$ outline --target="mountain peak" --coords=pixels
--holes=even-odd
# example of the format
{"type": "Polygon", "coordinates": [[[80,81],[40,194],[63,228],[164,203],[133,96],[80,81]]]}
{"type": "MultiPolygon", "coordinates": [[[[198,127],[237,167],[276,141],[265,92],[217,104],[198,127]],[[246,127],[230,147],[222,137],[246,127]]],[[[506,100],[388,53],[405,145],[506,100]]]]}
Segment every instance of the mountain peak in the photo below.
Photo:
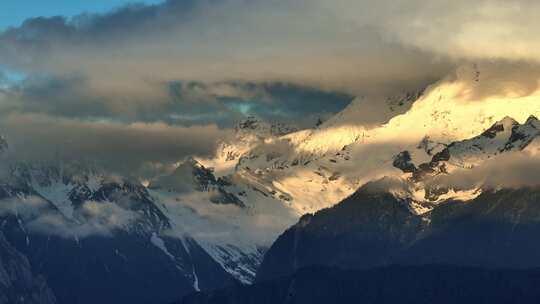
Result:
{"type": "Polygon", "coordinates": [[[298,129],[279,122],[271,123],[266,122],[258,117],[253,116],[249,116],[243,120],[238,123],[235,129],[237,133],[243,133],[247,132],[261,137],[276,136],[281,136],[298,131],[298,129]]]}
{"type": "Polygon", "coordinates": [[[532,115],[526,120],[525,124],[528,125],[532,126],[536,128],[540,128],[540,121],[535,115],[532,115]]]}
{"type": "Polygon", "coordinates": [[[248,116],[248,117],[238,123],[236,128],[238,129],[247,130],[254,130],[260,128],[264,123],[263,121],[254,116],[248,116]]]}
{"type": "Polygon", "coordinates": [[[495,138],[496,137],[498,133],[511,130],[511,129],[519,124],[516,120],[508,116],[506,116],[501,120],[493,124],[492,126],[482,133],[482,136],[491,138],[495,138]]]}
{"type": "Polygon", "coordinates": [[[204,166],[198,161],[193,157],[191,156],[189,157],[188,157],[178,166],[186,166],[192,168],[204,168],[204,166]]]}
{"type": "Polygon", "coordinates": [[[495,124],[502,125],[506,127],[509,126],[511,127],[519,124],[515,119],[509,116],[505,116],[505,117],[495,124]]]}

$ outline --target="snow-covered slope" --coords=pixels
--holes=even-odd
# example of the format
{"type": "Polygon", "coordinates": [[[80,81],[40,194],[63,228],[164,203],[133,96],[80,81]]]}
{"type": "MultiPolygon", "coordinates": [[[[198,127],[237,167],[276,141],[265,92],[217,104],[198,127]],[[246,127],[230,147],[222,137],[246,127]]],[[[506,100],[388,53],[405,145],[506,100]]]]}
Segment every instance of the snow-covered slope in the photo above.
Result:
{"type": "Polygon", "coordinates": [[[271,124],[263,121],[255,117],[251,116],[239,122],[234,129],[234,135],[232,140],[222,141],[219,145],[214,158],[205,159],[199,158],[196,160],[208,168],[213,168],[213,174],[217,177],[233,174],[242,157],[246,159],[246,155],[249,155],[252,149],[257,146],[273,140],[277,138],[298,131],[294,128],[280,123],[271,124]]]}
{"type": "MultiPolygon", "coordinates": [[[[9,197],[16,197],[20,200],[34,199],[45,203],[36,203],[36,213],[46,203],[54,214],[46,219],[21,217],[21,226],[32,226],[32,229],[24,229],[30,234],[57,234],[75,243],[87,237],[113,235],[119,231],[136,235],[160,250],[163,255],[172,259],[180,271],[185,274],[194,286],[203,284],[209,279],[197,274],[199,265],[196,260],[197,256],[188,257],[193,246],[201,249],[224,271],[243,283],[250,283],[265,251],[284,228],[295,222],[296,215],[282,204],[263,193],[246,185],[232,181],[227,178],[216,178],[212,171],[191,157],[179,163],[174,171],[167,175],[157,177],[146,187],[136,180],[109,174],[104,170],[80,163],[34,164],[18,164],[11,168],[11,177],[5,187],[11,194],[12,184],[21,185],[25,191],[20,195],[15,193],[9,197]],[[53,219],[55,225],[40,225],[53,219]],[[184,250],[173,250],[180,244],[184,250]],[[187,265],[191,265],[189,271],[185,271],[187,265]]],[[[12,210],[0,210],[0,213],[19,214],[23,208],[29,208],[21,203],[12,210]]]]}
{"type": "Polygon", "coordinates": [[[426,138],[419,147],[432,157],[428,162],[415,164],[414,159],[411,158],[409,151],[403,151],[396,157],[394,165],[405,172],[412,173],[414,179],[418,180],[422,179],[425,175],[431,175],[445,173],[450,173],[457,169],[471,169],[482,164],[487,160],[505,153],[530,149],[537,145],[535,143],[540,135],[540,121],[534,116],[530,116],[522,125],[510,117],[506,117],[494,124],[480,135],[464,140],[453,142],[449,144],[435,143],[426,138]]]}
{"type": "MultiPolygon", "coordinates": [[[[490,79],[489,69],[484,73],[481,66],[462,67],[453,75],[430,86],[421,94],[413,94],[409,99],[417,98],[408,110],[391,118],[385,124],[372,126],[361,124],[364,102],[355,102],[334,117],[317,128],[290,133],[280,137],[270,137],[250,149],[240,157],[233,175],[287,205],[300,215],[333,205],[352,193],[367,181],[387,176],[401,176],[402,172],[393,166],[394,157],[401,151],[408,151],[416,165],[431,161],[433,155],[452,143],[471,138],[483,133],[497,122],[509,116],[522,125],[532,115],[540,115],[540,90],[526,95],[511,92],[509,87],[505,94],[480,94],[489,90],[492,83],[482,79],[490,79]]],[[[486,143],[485,150],[496,149],[497,143],[486,143]]]]}

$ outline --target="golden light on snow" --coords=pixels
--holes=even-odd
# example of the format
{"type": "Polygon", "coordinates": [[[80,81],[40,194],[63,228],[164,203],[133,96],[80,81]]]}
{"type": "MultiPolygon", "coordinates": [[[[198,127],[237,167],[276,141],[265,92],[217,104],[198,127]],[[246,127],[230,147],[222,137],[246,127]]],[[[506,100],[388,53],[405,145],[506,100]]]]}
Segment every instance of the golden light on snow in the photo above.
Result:
{"type": "MultiPolygon", "coordinates": [[[[286,171],[280,175],[272,175],[270,187],[281,193],[287,193],[295,199],[291,207],[300,214],[319,210],[343,199],[352,193],[361,185],[369,181],[387,176],[401,176],[401,172],[392,166],[392,158],[401,151],[408,150],[416,161],[423,162],[430,160],[430,156],[422,150],[417,148],[421,140],[427,136],[433,141],[447,144],[477,136],[497,122],[507,117],[511,117],[520,123],[524,123],[531,115],[540,116],[540,90],[525,92],[522,86],[517,86],[510,82],[498,81],[496,90],[488,87],[478,79],[478,73],[473,68],[458,72],[458,77],[443,80],[426,89],[422,97],[414,103],[408,111],[391,119],[382,125],[371,127],[359,124],[357,118],[360,112],[364,110],[361,103],[351,105],[339,115],[339,123],[327,122],[321,128],[296,132],[277,139],[287,142],[291,148],[291,156],[301,161],[308,160],[302,169],[297,168],[286,171]],[[348,161],[332,161],[345,157],[348,161]],[[485,92],[496,92],[496,94],[485,94],[485,92]],[[328,182],[329,177],[333,177],[332,182],[328,182]]],[[[465,197],[471,197],[478,194],[473,192],[453,193],[465,197]]]]}

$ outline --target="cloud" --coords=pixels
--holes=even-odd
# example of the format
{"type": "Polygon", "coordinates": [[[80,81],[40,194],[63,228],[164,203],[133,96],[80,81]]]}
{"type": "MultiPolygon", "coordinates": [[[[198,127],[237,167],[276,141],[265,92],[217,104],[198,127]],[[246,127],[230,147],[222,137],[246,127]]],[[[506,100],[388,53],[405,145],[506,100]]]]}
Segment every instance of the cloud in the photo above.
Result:
{"type": "Polygon", "coordinates": [[[19,27],[10,29],[0,35],[0,63],[14,68],[36,73],[60,75],[82,73],[89,77],[93,87],[109,94],[152,93],[152,84],[170,80],[217,82],[226,80],[259,81],[284,81],[364,93],[375,88],[395,89],[422,84],[439,76],[448,69],[448,63],[422,50],[412,48],[398,40],[386,39],[388,27],[383,22],[396,13],[387,9],[388,4],[375,4],[365,1],[340,1],[330,4],[325,1],[298,1],[294,2],[225,0],[221,1],[198,1],[170,0],[161,5],[131,6],[103,15],[83,15],[69,20],[59,17],[29,19],[19,27]],[[348,18],[351,12],[357,14],[356,19],[348,18]]]}
{"type": "Polygon", "coordinates": [[[173,107],[168,107],[170,113],[174,113],[172,118],[177,120],[172,123],[185,122],[216,122],[220,125],[230,127],[246,116],[256,116],[270,122],[285,122],[300,128],[307,127],[313,127],[320,116],[324,118],[341,110],[354,98],[347,94],[287,83],[220,82],[216,83],[186,82],[177,82],[170,85],[172,98],[178,103],[173,107]]]}
{"type": "Polygon", "coordinates": [[[540,29],[540,22],[535,14],[540,8],[540,2],[529,0],[523,0],[510,2],[501,0],[467,1],[463,0],[453,1],[406,1],[402,0],[394,3],[389,11],[394,12],[393,18],[386,18],[382,19],[387,32],[398,39],[403,43],[440,54],[456,58],[487,59],[522,60],[540,62],[540,57],[536,51],[540,45],[540,41],[536,35],[540,29]]]}
{"type": "Polygon", "coordinates": [[[90,236],[102,236],[107,237],[112,236],[115,230],[126,228],[131,223],[139,217],[135,212],[124,209],[112,203],[106,202],[93,202],[89,201],[84,203],[81,210],[77,210],[81,216],[79,216],[80,221],[76,222],[68,220],[59,213],[49,212],[41,215],[27,223],[28,228],[37,233],[56,235],[65,238],[84,238],[90,236]]]}
{"type": "Polygon", "coordinates": [[[535,51],[540,43],[536,34],[540,28],[540,22],[535,14],[540,7],[536,1],[524,0],[509,2],[500,0],[468,1],[394,1],[340,0],[331,2],[319,0],[289,2],[225,0],[203,1],[170,0],[158,5],[131,5],[104,15],[81,15],[68,20],[58,17],[29,19],[19,27],[9,29],[0,35],[0,60],[2,64],[29,71],[61,74],[80,73],[89,74],[94,85],[106,91],[147,90],[150,82],[173,79],[214,81],[229,80],[274,80],[300,82],[361,92],[373,86],[388,87],[406,82],[410,85],[439,76],[448,68],[449,58],[455,60],[521,60],[538,62],[540,58],[535,51]]]}
{"type": "Polygon", "coordinates": [[[0,210],[0,215],[13,214],[18,215],[24,218],[33,218],[38,217],[44,212],[45,212],[49,205],[45,200],[40,197],[36,196],[28,196],[26,197],[21,197],[5,199],[1,199],[0,210]]]}
{"type": "Polygon", "coordinates": [[[230,132],[218,128],[214,125],[186,127],[177,127],[158,122],[154,123],[141,123],[123,124],[112,121],[85,121],[70,119],[61,119],[39,114],[20,114],[12,113],[0,121],[0,129],[5,130],[6,138],[10,144],[9,157],[16,160],[23,161],[83,160],[101,163],[111,170],[118,170],[124,173],[135,172],[142,164],[154,162],[164,164],[173,163],[189,155],[209,155],[214,151],[218,140],[227,138],[230,132]]]}
{"type": "Polygon", "coordinates": [[[340,0],[331,2],[320,0],[287,2],[271,1],[214,0],[210,1],[169,0],[157,5],[131,5],[100,16],[85,14],[69,19],[59,17],[27,19],[21,26],[11,28],[0,34],[0,64],[31,73],[59,75],[84,75],[94,91],[117,96],[153,96],[162,92],[162,83],[173,80],[211,82],[234,81],[267,81],[290,82],[359,94],[381,91],[401,91],[405,88],[418,87],[442,76],[458,62],[492,60],[539,62],[540,58],[535,51],[540,43],[536,35],[540,28],[540,23],[535,15],[540,5],[530,0],[508,2],[500,0],[468,1],[394,1],[340,0]]]}
{"type": "Polygon", "coordinates": [[[463,65],[458,68],[446,78],[449,81],[464,85],[460,93],[463,96],[457,96],[467,101],[483,101],[487,98],[491,97],[504,98],[512,98],[527,97],[538,91],[540,87],[540,65],[536,65],[521,61],[500,61],[490,62],[482,61],[475,64],[463,65]]]}
{"type": "Polygon", "coordinates": [[[147,101],[135,98],[113,99],[92,90],[84,77],[30,79],[0,91],[0,134],[7,136],[12,157],[16,160],[42,161],[62,159],[74,160],[78,159],[101,162],[110,169],[131,172],[141,167],[154,168],[179,161],[189,155],[210,156],[214,153],[218,141],[228,139],[232,127],[247,115],[255,115],[267,121],[292,123],[298,127],[312,127],[319,117],[325,118],[346,106],[352,97],[344,93],[327,92],[312,88],[288,84],[272,83],[229,83],[173,82],[163,86],[167,92],[159,101],[147,101]]]}
{"type": "Polygon", "coordinates": [[[129,224],[138,218],[138,214],[132,211],[126,210],[110,202],[85,202],[77,212],[77,220],[72,220],[65,217],[47,201],[39,196],[30,195],[0,200],[0,215],[16,215],[24,221],[26,228],[33,232],[42,234],[59,236],[63,238],[82,238],[95,235],[108,237],[112,235],[115,230],[124,228],[129,224]]]}
{"type": "Polygon", "coordinates": [[[394,1],[340,0],[331,2],[320,0],[287,2],[271,1],[214,0],[210,1],[170,0],[158,5],[132,5],[101,15],[84,14],[70,19],[59,17],[29,19],[21,25],[0,33],[0,64],[33,75],[47,75],[62,79],[78,79],[68,83],[84,101],[82,107],[88,107],[88,99],[96,107],[110,106],[117,111],[129,112],[136,108],[169,100],[169,83],[174,81],[208,83],[221,96],[232,94],[247,97],[223,82],[282,82],[299,84],[324,90],[341,91],[354,95],[392,94],[422,87],[442,77],[463,61],[521,61],[529,65],[540,60],[535,51],[539,40],[535,35],[540,26],[533,13],[538,9],[538,3],[528,0],[515,1],[510,4],[499,0],[471,1],[394,1]]]}
{"type": "Polygon", "coordinates": [[[538,169],[540,166],[540,157],[526,152],[512,152],[514,153],[504,154],[491,159],[472,169],[460,169],[455,171],[448,175],[439,176],[430,181],[429,184],[442,185],[456,189],[470,189],[479,187],[492,189],[507,188],[534,187],[540,186],[540,173],[538,169]]]}
{"type": "Polygon", "coordinates": [[[119,96],[115,97],[95,91],[84,77],[49,78],[31,78],[0,90],[0,112],[4,114],[9,112],[44,113],[65,118],[94,119],[113,119],[123,122],[149,122],[162,121],[175,125],[191,125],[215,123],[223,127],[230,127],[247,115],[255,115],[270,121],[293,121],[299,126],[312,126],[318,116],[327,116],[344,108],[353,97],[339,92],[325,91],[315,88],[283,83],[220,82],[216,83],[188,82],[173,81],[159,86],[162,93],[149,99],[148,96],[119,96]]]}
{"type": "Polygon", "coordinates": [[[161,197],[161,202],[169,212],[169,216],[173,217],[175,221],[183,223],[181,226],[177,225],[173,227],[171,231],[166,231],[172,236],[187,235],[204,244],[211,244],[251,246],[255,244],[263,244],[269,246],[283,230],[293,224],[297,219],[296,215],[289,209],[271,204],[255,204],[259,212],[240,208],[236,205],[211,203],[212,197],[216,194],[211,192],[192,192],[175,196],[161,197]]]}

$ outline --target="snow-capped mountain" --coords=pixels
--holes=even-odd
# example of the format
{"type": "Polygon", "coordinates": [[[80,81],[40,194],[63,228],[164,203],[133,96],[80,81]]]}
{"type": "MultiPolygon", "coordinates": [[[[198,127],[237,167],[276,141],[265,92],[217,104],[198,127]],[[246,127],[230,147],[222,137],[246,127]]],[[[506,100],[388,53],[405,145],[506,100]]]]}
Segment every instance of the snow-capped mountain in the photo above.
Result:
{"type": "MultiPolygon", "coordinates": [[[[360,97],[338,114],[312,129],[299,130],[282,124],[269,124],[251,116],[234,127],[234,136],[220,143],[214,157],[202,158],[195,156],[179,161],[171,170],[149,179],[120,176],[96,165],[73,162],[11,164],[0,180],[0,219],[7,242],[27,257],[35,273],[44,274],[52,291],[61,303],[82,303],[103,302],[98,293],[77,287],[92,281],[99,281],[99,288],[114,288],[121,291],[136,289],[133,293],[116,292],[117,298],[107,300],[141,303],[150,299],[145,296],[158,294],[164,303],[189,292],[216,288],[229,284],[253,282],[265,254],[279,235],[302,217],[298,225],[308,225],[311,217],[303,215],[331,207],[349,197],[371,181],[385,179],[398,180],[385,186],[384,203],[396,207],[401,215],[398,222],[413,227],[402,234],[390,233],[390,245],[399,247],[405,240],[414,239],[432,218],[427,217],[448,202],[476,200],[487,190],[477,184],[459,188],[439,184],[437,178],[462,170],[472,170],[497,157],[519,153],[531,158],[538,154],[540,122],[536,118],[540,113],[539,92],[530,95],[482,96],[474,92],[485,91],[482,69],[461,68],[452,76],[423,89],[380,99],[383,106],[377,123],[364,120],[372,104],[360,97]],[[83,278],[77,273],[90,273],[83,278]]],[[[357,216],[370,221],[371,209],[357,216]]],[[[2,138],[0,150],[10,149],[2,138]]],[[[378,252],[373,257],[385,257],[378,252]]]]}
{"type": "Polygon", "coordinates": [[[416,163],[408,150],[402,151],[394,157],[393,166],[401,170],[408,181],[408,186],[400,190],[395,190],[395,194],[403,198],[407,197],[414,201],[416,212],[422,213],[430,210],[437,204],[450,198],[466,200],[473,199],[481,193],[482,180],[476,181],[461,189],[451,189],[436,183],[437,177],[450,175],[454,172],[461,170],[469,170],[474,171],[475,167],[481,166],[491,159],[496,161],[498,157],[512,155],[518,153],[532,157],[537,153],[540,133],[540,121],[532,115],[522,125],[510,117],[506,117],[497,122],[481,134],[472,138],[447,144],[434,142],[427,137],[423,139],[416,149],[424,150],[431,158],[428,162],[416,163]]]}
{"type": "Polygon", "coordinates": [[[2,229],[8,241],[29,260],[33,270],[44,275],[59,303],[84,303],[129,301],[146,302],[156,299],[166,302],[188,292],[200,289],[208,289],[234,283],[237,279],[226,271],[190,236],[173,237],[166,234],[173,226],[170,219],[156,203],[146,188],[139,184],[94,174],[85,175],[79,170],[77,177],[54,170],[40,170],[34,167],[27,176],[31,180],[17,179],[3,183],[0,188],[2,229]],[[105,299],[94,289],[115,291],[105,299]],[[44,172],[51,173],[45,177],[44,172]]]}
{"type": "MultiPolygon", "coordinates": [[[[476,65],[459,68],[455,74],[415,93],[404,94],[403,109],[398,111],[383,124],[373,125],[359,123],[365,113],[366,102],[361,100],[356,101],[317,128],[297,131],[280,136],[269,136],[265,140],[252,142],[249,149],[234,160],[234,170],[229,174],[242,184],[247,184],[286,205],[300,215],[331,206],[350,195],[364,183],[386,176],[402,176],[403,172],[394,166],[394,159],[401,152],[406,151],[416,167],[433,161],[434,157],[444,157],[448,146],[455,155],[450,163],[463,168],[470,165],[459,161],[458,149],[471,150],[458,142],[474,138],[485,132],[498,122],[513,124],[506,117],[510,117],[523,126],[515,130],[513,135],[509,133],[499,134],[504,142],[502,146],[490,139],[475,139],[467,145],[480,145],[485,155],[493,154],[493,150],[504,148],[502,152],[519,150],[519,145],[535,146],[518,139],[522,134],[534,133],[535,123],[532,117],[540,115],[539,91],[526,96],[510,94],[506,95],[481,96],[479,92],[488,91],[492,84],[488,81],[490,70],[483,71],[481,66],[476,65]]],[[[513,126],[507,126],[506,130],[510,133],[513,126]]],[[[480,162],[485,156],[478,156],[480,162]]],[[[387,112],[392,112],[389,105],[387,112]]]]}
{"type": "Polygon", "coordinates": [[[530,116],[524,124],[519,123],[510,117],[505,117],[501,121],[497,122],[480,135],[472,138],[447,144],[441,143],[435,143],[426,138],[421,143],[419,147],[432,157],[430,161],[416,166],[408,151],[403,151],[395,157],[394,165],[406,172],[412,173],[414,179],[419,180],[426,175],[440,174],[451,172],[457,168],[469,168],[471,169],[489,159],[506,152],[519,151],[535,146],[534,142],[540,135],[540,122],[535,116],[530,116]]]}
{"type": "Polygon", "coordinates": [[[213,168],[213,173],[218,177],[232,174],[240,163],[252,157],[252,149],[267,142],[288,134],[296,132],[296,128],[280,123],[271,124],[263,121],[253,116],[251,116],[239,122],[235,127],[233,139],[228,141],[222,141],[219,145],[214,158],[197,160],[209,168],[213,168]]]}
{"type": "Polygon", "coordinates": [[[8,177],[3,179],[0,189],[2,227],[7,239],[28,258],[31,264],[47,275],[49,284],[61,303],[68,302],[90,303],[104,300],[82,287],[85,280],[97,280],[105,274],[110,278],[94,286],[118,289],[140,287],[140,293],[116,292],[117,298],[106,299],[112,303],[138,297],[137,301],[142,303],[158,293],[162,302],[171,301],[184,294],[197,290],[210,289],[237,282],[246,283],[252,282],[265,250],[283,229],[295,221],[293,214],[256,190],[235,184],[227,178],[216,178],[212,171],[191,157],[180,163],[171,173],[157,177],[146,186],[136,180],[115,175],[93,165],[77,163],[54,163],[32,164],[18,163],[10,167],[8,177]],[[96,263],[99,267],[89,274],[81,269],[96,263]],[[69,273],[58,272],[60,262],[69,273]],[[87,273],[83,277],[76,273],[87,273]]]}

